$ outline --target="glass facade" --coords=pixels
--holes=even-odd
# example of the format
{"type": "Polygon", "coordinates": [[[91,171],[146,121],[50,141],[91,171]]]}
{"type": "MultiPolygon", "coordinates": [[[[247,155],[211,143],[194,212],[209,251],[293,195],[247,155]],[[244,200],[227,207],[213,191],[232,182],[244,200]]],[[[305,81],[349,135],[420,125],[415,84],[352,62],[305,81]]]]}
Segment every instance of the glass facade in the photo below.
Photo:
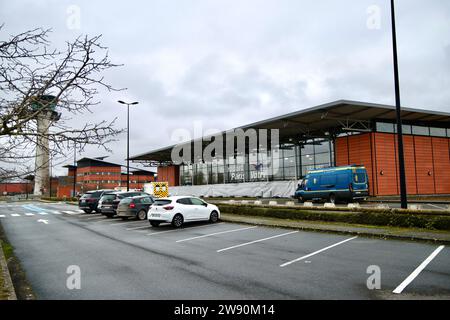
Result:
{"type": "Polygon", "coordinates": [[[196,185],[269,181],[295,180],[301,178],[306,175],[307,171],[312,169],[333,166],[334,164],[334,145],[332,141],[321,139],[312,139],[305,142],[304,145],[290,146],[284,146],[278,149],[255,153],[250,153],[246,155],[241,154],[223,159],[214,159],[210,162],[204,163],[185,164],[180,166],[180,185],[196,185]]]}
{"type": "MultiPolygon", "coordinates": [[[[410,134],[424,136],[446,137],[450,137],[450,129],[436,127],[432,127],[415,125],[408,125],[402,124],[403,134],[410,134]]],[[[377,122],[376,127],[376,132],[391,133],[396,133],[397,131],[396,125],[393,123],[381,122],[377,122]]]]}

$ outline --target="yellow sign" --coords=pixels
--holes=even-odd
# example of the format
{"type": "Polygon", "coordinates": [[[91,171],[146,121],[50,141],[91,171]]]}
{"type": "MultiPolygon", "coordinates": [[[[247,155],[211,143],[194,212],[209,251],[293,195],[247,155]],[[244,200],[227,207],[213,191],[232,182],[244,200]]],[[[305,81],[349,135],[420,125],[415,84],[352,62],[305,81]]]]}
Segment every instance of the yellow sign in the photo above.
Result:
{"type": "Polygon", "coordinates": [[[161,198],[168,197],[169,195],[169,187],[168,182],[152,182],[153,186],[153,195],[157,198],[161,198]]]}

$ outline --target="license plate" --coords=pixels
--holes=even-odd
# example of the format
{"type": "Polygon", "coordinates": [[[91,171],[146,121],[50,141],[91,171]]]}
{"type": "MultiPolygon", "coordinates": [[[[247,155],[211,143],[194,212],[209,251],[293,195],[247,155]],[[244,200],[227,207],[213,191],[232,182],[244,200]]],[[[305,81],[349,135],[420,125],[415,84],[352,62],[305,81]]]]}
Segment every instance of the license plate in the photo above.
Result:
{"type": "Polygon", "coordinates": [[[152,217],[160,217],[160,214],[151,214],[152,217]]]}
{"type": "Polygon", "coordinates": [[[106,208],[110,208],[113,206],[109,205],[104,205],[101,207],[106,208]]]}
{"type": "Polygon", "coordinates": [[[81,200],[81,203],[85,203],[86,201],[85,200],[81,200]]]}

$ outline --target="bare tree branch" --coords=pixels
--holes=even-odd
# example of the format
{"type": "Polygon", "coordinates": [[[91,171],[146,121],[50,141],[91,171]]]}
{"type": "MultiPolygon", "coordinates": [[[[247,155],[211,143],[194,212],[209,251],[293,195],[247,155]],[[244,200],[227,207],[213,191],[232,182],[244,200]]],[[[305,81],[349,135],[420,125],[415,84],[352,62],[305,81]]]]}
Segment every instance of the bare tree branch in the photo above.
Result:
{"type": "MultiPolygon", "coordinates": [[[[33,160],[35,147],[45,138],[51,146],[52,156],[63,157],[75,147],[80,151],[87,145],[97,145],[109,151],[107,144],[123,131],[115,128],[115,120],[92,123],[88,121],[79,128],[73,128],[70,124],[71,116],[92,112],[91,108],[101,103],[95,99],[100,87],[112,91],[120,90],[107,83],[102,75],[104,71],[119,66],[109,60],[107,49],[100,44],[101,36],[88,37],[84,36],[66,44],[66,50],[60,51],[51,48],[48,36],[51,30],[36,28],[10,37],[6,40],[0,40],[0,161],[1,165],[0,178],[32,173],[28,165],[14,171],[6,168],[6,164],[20,164],[21,160],[33,160]],[[45,116],[50,112],[60,114],[52,118],[51,126],[45,136],[37,129],[36,119],[45,116]],[[56,111],[51,110],[56,103],[56,111]]],[[[0,24],[0,39],[4,28],[0,24]]]]}

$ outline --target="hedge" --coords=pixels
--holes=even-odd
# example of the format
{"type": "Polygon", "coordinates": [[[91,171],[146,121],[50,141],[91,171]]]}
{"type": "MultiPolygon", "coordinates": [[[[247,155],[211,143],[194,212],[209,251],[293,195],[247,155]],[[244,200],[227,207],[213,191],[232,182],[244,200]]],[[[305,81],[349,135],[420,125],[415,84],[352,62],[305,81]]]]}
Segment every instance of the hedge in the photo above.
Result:
{"type": "Polygon", "coordinates": [[[41,200],[52,201],[73,201],[78,202],[78,198],[74,197],[41,197],[41,200]]]}
{"type": "Polygon", "coordinates": [[[286,219],[329,222],[338,222],[354,224],[360,224],[382,226],[420,228],[436,230],[450,230],[450,215],[434,215],[415,213],[399,213],[395,211],[372,211],[365,209],[362,211],[323,211],[302,209],[275,207],[264,207],[244,205],[240,205],[218,204],[222,213],[279,218],[286,219]]]}

